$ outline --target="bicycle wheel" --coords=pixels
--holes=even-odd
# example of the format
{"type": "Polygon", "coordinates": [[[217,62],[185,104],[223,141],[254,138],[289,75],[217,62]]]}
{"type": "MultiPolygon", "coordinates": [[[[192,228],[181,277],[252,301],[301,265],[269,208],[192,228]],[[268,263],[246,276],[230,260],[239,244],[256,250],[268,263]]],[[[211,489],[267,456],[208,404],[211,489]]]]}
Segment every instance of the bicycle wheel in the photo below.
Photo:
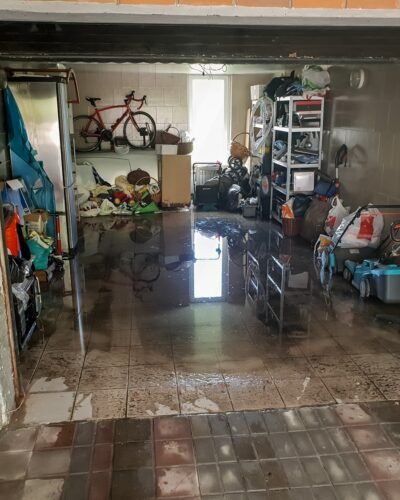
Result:
{"type": "Polygon", "coordinates": [[[124,130],[123,128],[124,137],[131,147],[135,149],[145,149],[150,147],[154,144],[156,132],[156,126],[153,118],[148,113],[141,111],[133,112],[127,119],[124,124],[124,130]]]}
{"type": "Polygon", "coordinates": [[[75,147],[77,152],[89,152],[95,150],[99,145],[101,141],[101,124],[95,119],[87,115],[80,115],[74,118],[74,129],[75,147]]]}

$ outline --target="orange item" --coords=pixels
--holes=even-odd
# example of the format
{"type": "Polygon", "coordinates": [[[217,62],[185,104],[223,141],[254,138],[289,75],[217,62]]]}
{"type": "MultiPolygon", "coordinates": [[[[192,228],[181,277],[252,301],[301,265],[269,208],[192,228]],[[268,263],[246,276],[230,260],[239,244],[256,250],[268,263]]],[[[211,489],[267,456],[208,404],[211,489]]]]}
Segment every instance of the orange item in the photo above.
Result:
{"type": "Polygon", "coordinates": [[[60,229],[60,220],[58,214],[55,219],[56,227],[56,254],[59,256],[63,255],[62,254],[62,247],[60,229]]]}
{"type": "Polygon", "coordinates": [[[20,253],[20,245],[17,230],[17,225],[20,221],[18,214],[16,212],[8,217],[7,216],[5,231],[6,244],[8,249],[14,257],[18,257],[20,253]]]}

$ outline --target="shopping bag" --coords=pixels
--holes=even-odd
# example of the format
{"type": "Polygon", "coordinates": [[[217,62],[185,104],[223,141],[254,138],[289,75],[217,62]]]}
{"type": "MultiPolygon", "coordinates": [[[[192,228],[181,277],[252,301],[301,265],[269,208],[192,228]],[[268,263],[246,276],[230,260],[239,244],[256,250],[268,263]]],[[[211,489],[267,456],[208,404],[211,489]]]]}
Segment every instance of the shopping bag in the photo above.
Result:
{"type": "Polygon", "coordinates": [[[348,216],[349,212],[343,205],[339,197],[335,196],[331,202],[331,208],[326,219],[325,224],[325,231],[327,235],[332,236],[342,221],[344,217],[348,216]]]}
{"type": "Polygon", "coordinates": [[[381,240],[381,236],[384,226],[384,222],[383,217],[379,210],[374,208],[368,208],[360,214],[357,211],[343,218],[341,223],[333,235],[333,242],[336,243],[342,235],[339,245],[342,248],[363,248],[367,247],[376,248],[379,246],[381,240]],[[356,212],[358,216],[354,219],[356,212]]]}

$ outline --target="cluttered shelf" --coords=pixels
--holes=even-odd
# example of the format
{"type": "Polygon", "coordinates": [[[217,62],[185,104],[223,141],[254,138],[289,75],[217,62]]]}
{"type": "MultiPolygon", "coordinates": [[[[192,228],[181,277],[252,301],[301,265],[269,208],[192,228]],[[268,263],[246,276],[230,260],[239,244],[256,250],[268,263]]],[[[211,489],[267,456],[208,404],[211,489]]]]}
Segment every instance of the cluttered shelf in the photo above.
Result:
{"type": "MultiPolygon", "coordinates": [[[[273,183],[272,186],[274,189],[285,195],[288,194],[288,190],[285,187],[279,186],[273,183]]],[[[290,195],[294,195],[300,193],[304,195],[312,195],[313,193],[313,191],[296,191],[292,189],[290,189],[289,192],[290,195]]]]}
{"type": "Polygon", "coordinates": [[[321,127],[298,127],[294,126],[290,128],[289,127],[281,126],[277,126],[273,128],[278,132],[295,133],[306,133],[321,132],[321,127]]]}
{"type": "MultiPolygon", "coordinates": [[[[304,163],[293,163],[289,165],[291,169],[318,169],[319,167],[319,163],[306,164],[304,163]]],[[[276,159],[271,160],[276,164],[282,167],[287,168],[289,167],[287,163],[276,159]]]]}

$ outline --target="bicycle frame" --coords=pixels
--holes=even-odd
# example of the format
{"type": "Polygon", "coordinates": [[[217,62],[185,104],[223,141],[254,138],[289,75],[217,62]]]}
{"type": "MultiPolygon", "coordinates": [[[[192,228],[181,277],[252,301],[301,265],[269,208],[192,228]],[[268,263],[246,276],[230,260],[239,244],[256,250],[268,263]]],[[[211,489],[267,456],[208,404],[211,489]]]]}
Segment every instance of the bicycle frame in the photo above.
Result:
{"type": "Polygon", "coordinates": [[[113,132],[128,115],[132,112],[128,104],[127,105],[114,105],[105,107],[100,109],[96,108],[94,112],[89,116],[97,120],[98,120],[101,125],[102,129],[105,129],[106,127],[101,115],[102,112],[107,111],[111,109],[124,108],[125,110],[123,114],[111,125],[111,129],[113,132]]]}
{"type": "MultiPolygon", "coordinates": [[[[102,129],[106,128],[104,121],[102,118],[101,113],[108,110],[113,109],[124,108],[125,110],[123,114],[111,125],[111,131],[113,132],[129,115],[133,113],[130,107],[130,103],[133,101],[142,103],[137,107],[136,111],[139,111],[143,106],[146,98],[138,99],[133,98],[135,97],[130,97],[126,99],[126,103],[122,105],[117,105],[107,106],[103,108],[98,108],[96,107],[94,112],[88,116],[97,120],[100,124],[102,129]]],[[[88,121],[85,132],[87,136],[101,136],[101,133],[97,134],[96,133],[88,134],[87,130],[91,121],[88,121]]],[[[139,128],[133,116],[132,117],[132,121],[137,131],[139,131],[139,128]]]]}

